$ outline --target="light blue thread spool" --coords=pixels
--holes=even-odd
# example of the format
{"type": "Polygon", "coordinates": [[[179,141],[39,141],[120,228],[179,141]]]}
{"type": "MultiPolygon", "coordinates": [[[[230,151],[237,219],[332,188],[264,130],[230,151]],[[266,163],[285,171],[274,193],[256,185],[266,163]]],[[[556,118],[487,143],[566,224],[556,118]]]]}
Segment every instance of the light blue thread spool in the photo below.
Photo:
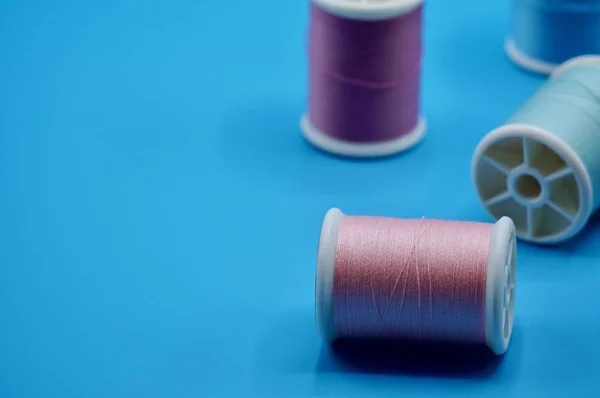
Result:
{"type": "Polygon", "coordinates": [[[475,152],[472,165],[473,179],[480,199],[490,214],[496,219],[507,216],[513,219],[519,238],[532,242],[552,244],[565,241],[579,233],[592,215],[600,206],[600,56],[584,56],[571,60],[556,69],[551,78],[531,99],[520,108],[507,124],[489,133],[480,143],[475,152]]]}
{"type": "Polygon", "coordinates": [[[506,50],[509,57],[522,68],[539,73],[547,74],[560,64],[574,57],[589,54],[600,54],[600,0],[513,0],[512,35],[506,42],[506,50]]]}

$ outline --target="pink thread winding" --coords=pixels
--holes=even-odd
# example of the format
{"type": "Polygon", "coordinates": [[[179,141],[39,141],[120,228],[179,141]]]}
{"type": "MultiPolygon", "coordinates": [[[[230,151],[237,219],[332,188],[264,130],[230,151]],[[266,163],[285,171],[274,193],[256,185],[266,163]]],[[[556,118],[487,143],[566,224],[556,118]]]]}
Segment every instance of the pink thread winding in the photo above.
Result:
{"type": "Polygon", "coordinates": [[[411,220],[371,217],[344,217],[341,223],[335,251],[335,262],[333,288],[333,324],[338,337],[384,338],[477,343],[486,343],[486,273],[492,224],[427,220],[411,220]]]}

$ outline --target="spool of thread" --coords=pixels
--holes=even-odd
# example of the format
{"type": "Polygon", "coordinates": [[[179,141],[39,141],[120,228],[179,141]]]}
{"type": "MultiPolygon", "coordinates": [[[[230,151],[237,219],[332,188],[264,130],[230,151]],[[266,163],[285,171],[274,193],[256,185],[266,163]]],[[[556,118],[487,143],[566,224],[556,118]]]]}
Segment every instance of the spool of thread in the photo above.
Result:
{"type": "Polygon", "coordinates": [[[600,0],[513,0],[512,35],[506,42],[506,51],[510,58],[518,65],[525,69],[542,74],[549,74],[559,65],[570,59],[579,56],[593,54],[600,54],[600,0]]]}
{"type": "Polygon", "coordinates": [[[510,218],[503,218],[494,224],[429,220],[411,220],[376,217],[347,217],[338,209],[331,209],[324,218],[318,252],[316,287],[316,318],[318,331],[324,340],[331,342],[339,338],[350,339],[373,339],[476,344],[487,345],[495,354],[502,355],[509,345],[513,324],[516,247],[514,226],[510,218]]]}
{"type": "Polygon", "coordinates": [[[309,112],[301,118],[301,129],[306,139],[318,148],[339,155],[358,157],[373,157],[390,155],[408,149],[420,141],[425,132],[425,120],[419,116],[420,82],[422,50],[421,36],[423,0],[312,0],[309,49],[309,112]]]}
{"type": "Polygon", "coordinates": [[[480,199],[490,214],[496,219],[506,215],[514,220],[518,237],[531,242],[551,244],[565,241],[579,233],[600,204],[600,56],[577,57],[556,69],[549,81],[503,126],[492,131],[481,141],[475,151],[472,167],[474,183],[480,199]]]}

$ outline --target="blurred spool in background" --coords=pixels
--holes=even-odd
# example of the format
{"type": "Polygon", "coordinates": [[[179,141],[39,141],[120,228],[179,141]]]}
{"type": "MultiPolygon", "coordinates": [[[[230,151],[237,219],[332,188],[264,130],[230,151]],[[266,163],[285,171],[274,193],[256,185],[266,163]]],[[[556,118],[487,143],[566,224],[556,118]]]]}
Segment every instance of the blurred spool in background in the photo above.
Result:
{"type": "Polygon", "coordinates": [[[324,340],[330,343],[339,339],[362,340],[366,339],[478,344],[487,346],[498,356],[508,349],[513,326],[516,247],[514,223],[506,216],[494,224],[433,220],[412,220],[376,217],[347,217],[338,209],[331,209],[325,217],[322,227],[318,251],[316,289],[316,320],[319,333],[324,340]]]}
{"type": "Polygon", "coordinates": [[[592,54],[600,54],[600,0],[513,0],[512,33],[506,43],[506,50],[509,57],[522,68],[542,74],[549,74],[560,64],[574,57],[592,54]]]}
{"type": "Polygon", "coordinates": [[[425,121],[419,115],[422,45],[421,41],[423,0],[312,0],[311,5],[310,39],[309,46],[309,111],[303,117],[301,123],[302,132],[307,140],[320,149],[339,155],[362,157],[386,156],[408,149],[420,141],[425,132],[425,121]]]}
{"type": "Polygon", "coordinates": [[[551,244],[566,241],[580,232],[600,205],[600,56],[582,56],[569,61],[556,69],[548,82],[503,126],[490,132],[476,148],[472,163],[473,179],[479,198],[491,216],[497,219],[503,216],[511,217],[515,223],[518,237],[531,242],[551,244]]]}

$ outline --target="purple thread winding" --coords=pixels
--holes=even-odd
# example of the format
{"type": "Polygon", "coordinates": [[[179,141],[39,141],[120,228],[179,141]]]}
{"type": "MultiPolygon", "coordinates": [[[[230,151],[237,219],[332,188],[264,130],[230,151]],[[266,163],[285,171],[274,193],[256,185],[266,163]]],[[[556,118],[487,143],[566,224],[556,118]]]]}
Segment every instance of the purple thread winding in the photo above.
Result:
{"type": "Polygon", "coordinates": [[[359,142],[380,142],[398,138],[412,131],[418,123],[419,115],[421,58],[422,54],[421,33],[423,4],[405,15],[386,20],[370,21],[345,19],[331,14],[311,3],[311,17],[309,57],[310,61],[310,85],[309,118],[314,127],[322,133],[341,140],[359,142]]]}

